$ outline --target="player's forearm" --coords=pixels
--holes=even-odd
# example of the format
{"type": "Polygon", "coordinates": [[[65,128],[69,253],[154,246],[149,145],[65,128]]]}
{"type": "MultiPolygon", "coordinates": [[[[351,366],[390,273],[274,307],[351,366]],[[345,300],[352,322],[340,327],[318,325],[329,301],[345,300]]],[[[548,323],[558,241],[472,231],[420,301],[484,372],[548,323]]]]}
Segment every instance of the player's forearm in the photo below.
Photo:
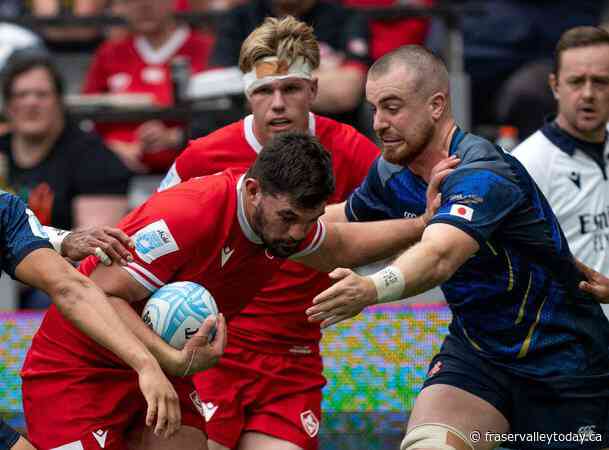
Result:
{"type": "Polygon", "coordinates": [[[405,280],[405,286],[402,292],[401,298],[407,298],[418,294],[424,292],[445,282],[452,276],[456,269],[450,260],[444,252],[432,243],[428,242],[421,242],[416,244],[401,255],[391,264],[400,270],[405,280]]]}
{"type": "Polygon", "coordinates": [[[371,263],[392,256],[419,241],[426,225],[421,218],[415,219],[403,219],[356,223],[337,223],[329,224],[335,229],[328,232],[335,232],[338,239],[333,239],[328,243],[334,247],[328,252],[332,259],[329,263],[334,267],[355,267],[371,263]]]}
{"type": "Polygon", "coordinates": [[[128,365],[138,372],[151,365],[157,364],[155,358],[127,327],[122,323],[119,316],[109,303],[102,291],[84,276],[70,276],[55,284],[49,293],[60,312],[78,328],[98,343],[114,353],[128,365]]]}
{"type": "Polygon", "coordinates": [[[178,351],[167,344],[145,324],[139,316],[127,302],[121,298],[110,296],[109,301],[120,317],[124,326],[128,327],[129,329],[145,347],[156,359],[162,368],[169,373],[175,375],[181,375],[185,372],[182,368],[176,367],[177,355],[178,351]]]}

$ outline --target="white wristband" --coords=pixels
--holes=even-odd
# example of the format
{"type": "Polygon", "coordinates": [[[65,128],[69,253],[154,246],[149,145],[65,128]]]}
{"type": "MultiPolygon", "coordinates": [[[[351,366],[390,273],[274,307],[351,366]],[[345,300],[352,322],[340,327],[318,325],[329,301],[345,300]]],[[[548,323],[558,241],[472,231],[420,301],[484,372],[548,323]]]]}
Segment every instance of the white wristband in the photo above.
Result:
{"type": "Polygon", "coordinates": [[[405,285],[405,281],[401,271],[397,266],[389,266],[369,276],[375,285],[377,293],[377,302],[386,302],[398,300],[402,298],[405,285]]]}
{"type": "Polygon", "coordinates": [[[62,256],[62,246],[63,240],[71,233],[69,231],[47,226],[42,227],[48,236],[49,241],[55,250],[62,256]]]}

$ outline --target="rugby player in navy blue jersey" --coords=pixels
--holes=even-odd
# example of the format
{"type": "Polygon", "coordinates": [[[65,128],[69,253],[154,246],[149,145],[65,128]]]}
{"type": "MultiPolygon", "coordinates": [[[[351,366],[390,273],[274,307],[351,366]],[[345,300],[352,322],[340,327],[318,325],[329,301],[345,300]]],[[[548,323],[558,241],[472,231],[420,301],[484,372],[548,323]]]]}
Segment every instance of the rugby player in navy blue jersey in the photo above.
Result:
{"type": "Polygon", "coordinates": [[[461,162],[441,185],[442,205],[428,224],[419,243],[400,254],[390,266],[365,278],[343,268],[331,274],[338,282],[315,298],[309,317],[327,326],[358,314],[365,306],[407,298],[440,284],[454,317],[440,352],[431,360],[430,371],[413,409],[401,449],[491,449],[509,437],[505,433],[520,433],[521,440],[502,444],[519,448],[564,448],[597,449],[609,446],[609,326],[596,299],[579,286],[602,296],[602,278],[586,280],[586,274],[578,268],[552,209],[521,163],[487,140],[459,129],[451,114],[448,73],[442,61],[423,47],[407,45],[383,57],[370,68],[365,92],[374,112],[374,127],[383,145],[383,154],[373,165],[364,183],[347,199],[342,215],[331,209],[331,220],[367,221],[421,214],[425,207],[425,191],[435,163],[454,154],[461,162]]]}

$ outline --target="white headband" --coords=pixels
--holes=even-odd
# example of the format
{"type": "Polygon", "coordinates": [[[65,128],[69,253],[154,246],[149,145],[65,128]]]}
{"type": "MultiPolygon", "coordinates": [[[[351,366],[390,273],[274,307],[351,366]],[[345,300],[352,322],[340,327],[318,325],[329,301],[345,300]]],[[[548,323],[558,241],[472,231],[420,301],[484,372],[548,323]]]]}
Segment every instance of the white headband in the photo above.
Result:
{"type": "Polygon", "coordinates": [[[261,86],[272,83],[277,80],[282,80],[288,78],[298,78],[312,80],[312,68],[308,61],[303,57],[299,57],[292,61],[288,66],[285,61],[279,59],[274,56],[264,58],[256,63],[251,71],[245,73],[243,77],[245,94],[249,98],[252,92],[261,86]]]}

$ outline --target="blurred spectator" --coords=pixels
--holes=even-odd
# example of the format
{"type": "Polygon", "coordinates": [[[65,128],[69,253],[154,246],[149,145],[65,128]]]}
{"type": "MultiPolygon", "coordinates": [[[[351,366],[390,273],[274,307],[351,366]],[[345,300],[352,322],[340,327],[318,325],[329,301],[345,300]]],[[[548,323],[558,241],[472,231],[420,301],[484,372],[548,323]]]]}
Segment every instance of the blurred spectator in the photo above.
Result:
{"type": "Polygon", "coordinates": [[[0,15],[4,17],[17,17],[25,13],[26,8],[25,7],[25,3],[21,0],[2,0],[0,3],[0,15]]]}
{"type": "Polygon", "coordinates": [[[321,66],[314,74],[319,81],[319,90],[314,106],[315,111],[331,115],[344,121],[354,122],[353,112],[361,102],[366,71],[369,63],[369,34],[367,22],[363,16],[350,12],[339,4],[316,0],[256,0],[237,7],[219,21],[216,33],[216,43],[210,64],[217,67],[229,67],[238,65],[240,48],[243,41],[268,16],[281,17],[287,15],[292,15],[314,27],[316,36],[320,44],[321,56],[321,66]]]}
{"type": "MultiPolygon", "coordinates": [[[[106,148],[98,136],[85,132],[67,120],[62,102],[63,82],[57,70],[46,56],[26,55],[11,59],[7,65],[2,83],[2,91],[4,98],[4,111],[12,131],[0,138],[0,179],[3,189],[14,192],[25,200],[43,224],[66,229],[96,225],[107,225],[116,223],[126,211],[127,203],[126,194],[130,173],[117,157],[106,148]]],[[[40,291],[24,288],[20,294],[20,307],[25,308],[46,308],[50,303],[48,296],[40,291]]]]}
{"type": "MultiPolygon", "coordinates": [[[[580,0],[576,4],[571,0],[487,0],[483,2],[476,0],[462,0],[460,3],[467,7],[462,24],[464,35],[465,68],[471,78],[472,105],[473,125],[498,123],[497,111],[497,101],[506,81],[520,69],[533,71],[527,76],[531,78],[542,76],[544,84],[548,74],[543,72],[539,75],[538,66],[524,66],[528,63],[547,59],[563,31],[578,25],[594,25],[599,22],[605,1],[598,0],[580,0]]],[[[527,125],[526,129],[535,129],[542,125],[544,117],[536,117],[536,124],[527,125]]],[[[546,102],[548,91],[541,91],[541,101],[546,102]]],[[[518,105],[511,105],[509,109],[519,111],[518,105]]],[[[523,96],[525,102],[531,102],[530,96],[523,96]]]]}
{"type": "Polygon", "coordinates": [[[4,112],[10,124],[11,133],[0,137],[0,151],[3,187],[20,195],[28,204],[43,224],[66,229],[77,227],[115,224],[126,211],[126,191],[128,186],[129,172],[115,155],[106,148],[98,136],[85,132],[67,120],[62,101],[63,83],[57,70],[46,56],[32,55],[12,59],[6,69],[2,86],[3,95],[5,99],[4,112]]]}
{"type": "MultiPolygon", "coordinates": [[[[36,16],[43,17],[51,17],[63,14],[69,14],[82,17],[99,15],[103,13],[107,5],[107,0],[72,0],[67,2],[62,0],[30,0],[31,13],[36,16]]],[[[48,43],[52,46],[67,43],[72,48],[77,43],[81,43],[86,46],[91,44],[101,37],[98,26],[82,27],[62,26],[64,27],[51,27],[43,29],[43,34],[48,43]]]]}
{"type": "MultiPolygon", "coordinates": [[[[150,93],[158,105],[170,105],[174,103],[173,86],[170,67],[171,62],[178,57],[185,59],[193,74],[205,69],[212,42],[210,37],[177,23],[173,15],[174,0],[120,0],[119,4],[132,32],[122,40],[108,40],[97,51],[86,78],[84,93],[150,93]]],[[[183,124],[155,120],[143,123],[126,123],[98,124],[98,129],[108,144],[132,170],[139,172],[165,172],[176,157],[184,142],[183,124]]]]}
{"type": "MultiPolygon", "coordinates": [[[[417,18],[380,19],[369,21],[370,33],[370,53],[373,61],[379,58],[390,51],[404,45],[417,44],[421,45],[425,42],[430,26],[430,22],[428,18],[417,18]]],[[[343,4],[348,7],[359,8],[382,7],[388,7],[400,4],[416,7],[432,7],[435,0],[343,0],[343,4]]]]}
{"type": "MultiPolygon", "coordinates": [[[[221,11],[225,11],[241,3],[243,3],[247,0],[174,0],[174,11],[178,13],[182,13],[190,11],[200,12],[221,11]]],[[[109,38],[118,39],[124,38],[128,32],[128,28],[123,26],[112,26],[107,34],[109,38]]],[[[120,0],[110,1],[112,15],[123,16],[123,7],[124,1],[120,0]]],[[[200,28],[208,32],[210,32],[205,25],[194,27],[198,29],[200,28]]]]}
{"type": "Polygon", "coordinates": [[[247,2],[244,0],[175,0],[175,10],[179,12],[190,11],[206,12],[209,11],[225,11],[239,4],[247,2]]]}

